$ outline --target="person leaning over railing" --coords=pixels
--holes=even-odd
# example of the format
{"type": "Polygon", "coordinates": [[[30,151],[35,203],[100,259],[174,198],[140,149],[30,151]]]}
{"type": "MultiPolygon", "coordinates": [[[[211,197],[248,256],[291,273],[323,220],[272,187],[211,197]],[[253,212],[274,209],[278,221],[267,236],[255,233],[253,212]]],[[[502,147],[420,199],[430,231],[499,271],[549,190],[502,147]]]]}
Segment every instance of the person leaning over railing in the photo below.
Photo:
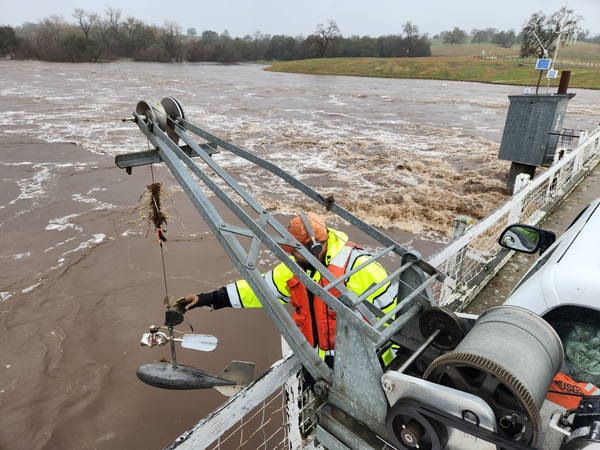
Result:
{"type": "MultiPolygon", "coordinates": [[[[281,263],[272,270],[262,275],[277,297],[284,303],[291,302],[294,308],[293,320],[311,345],[319,350],[321,356],[329,366],[333,368],[333,357],[335,345],[335,333],[336,313],[304,286],[288,267],[281,263]]],[[[348,241],[348,236],[343,232],[328,228],[322,218],[316,214],[308,213],[308,219],[313,230],[315,241],[309,236],[300,216],[295,217],[288,226],[289,232],[324,264],[333,275],[338,278],[371,258],[362,248],[348,241]],[[318,253],[318,245],[323,247],[318,253]]],[[[177,299],[177,307],[182,312],[201,306],[207,306],[217,309],[228,307],[241,308],[262,307],[261,303],[245,280],[240,280],[215,291],[207,293],[191,294],[177,299]]],[[[379,263],[375,262],[368,265],[344,281],[347,288],[359,296],[371,286],[380,282],[388,276],[385,270],[379,263]]],[[[366,299],[385,312],[395,306],[397,293],[389,282],[366,299]]],[[[325,286],[329,283],[295,248],[281,245],[282,249],[291,254],[292,259],[318,284],[325,286]]],[[[387,351],[383,356],[383,362],[387,365],[393,357],[392,351],[387,351]]],[[[329,292],[337,298],[341,293],[334,288],[329,292]]]]}

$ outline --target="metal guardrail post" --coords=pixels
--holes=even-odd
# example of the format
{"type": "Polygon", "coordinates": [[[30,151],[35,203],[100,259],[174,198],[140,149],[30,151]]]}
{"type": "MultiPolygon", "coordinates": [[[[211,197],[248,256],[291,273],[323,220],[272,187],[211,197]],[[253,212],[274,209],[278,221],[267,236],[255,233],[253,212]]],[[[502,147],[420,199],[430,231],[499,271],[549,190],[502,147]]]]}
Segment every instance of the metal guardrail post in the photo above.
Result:
{"type": "Polygon", "coordinates": [[[522,173],[517,176],[515,182],[514,190],[513,191],[513,195],[517,193],[523,189],[530,181],[531,178],[529,174],[526,174],[522,173]]]}
{"type": "MultiPolygon", "coordinates": [[[[465,246],[462,250],[448,260],[447,266],[448,268],[447,272],[448,276],[454,280],[454,285],[446,283],[443,285],[442,300],[447,298],[457,291],[461,287],[468,246],[465,246]]],[[[473,225],[473,220],[470,216],[460,215],[454,219],[454,222],[451,239],[454,240],[465,234],[468,228],[473,225]]]]}
{"type": "Polygon", "coordinates": [[[580,152],[575,156],[574,163],[573,172],[574,174],[579,172],[580,171],[582,167],[583,155],[584,152],[580,152]]]}
{"type": "MultiPolygon", "coordinates": [[[[508,224],[518,223],[520,219],[523,209],[524,197],[516,197],[511,208],[508,219],[508,224]]],[[[513,194],[513,196],[525,188],[530,180],[530,176],[527,174],[519,174],[516,179],[513,194]]]]}

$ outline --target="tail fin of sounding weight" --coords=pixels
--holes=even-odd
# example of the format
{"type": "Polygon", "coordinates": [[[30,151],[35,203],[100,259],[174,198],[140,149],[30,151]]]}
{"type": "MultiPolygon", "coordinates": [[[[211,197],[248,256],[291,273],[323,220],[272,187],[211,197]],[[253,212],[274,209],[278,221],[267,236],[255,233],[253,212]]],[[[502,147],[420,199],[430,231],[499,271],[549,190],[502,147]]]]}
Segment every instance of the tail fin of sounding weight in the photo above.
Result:
{"type": "Polygon", "coordinates": [[[219,386],[213,386],[222,394],[229,397],[234,395],[246,387],[253,381],[255,364],[246,362],[236,361],[232,361],[218,376],[218,378],[235,383],[235,385],[219,386]]]}

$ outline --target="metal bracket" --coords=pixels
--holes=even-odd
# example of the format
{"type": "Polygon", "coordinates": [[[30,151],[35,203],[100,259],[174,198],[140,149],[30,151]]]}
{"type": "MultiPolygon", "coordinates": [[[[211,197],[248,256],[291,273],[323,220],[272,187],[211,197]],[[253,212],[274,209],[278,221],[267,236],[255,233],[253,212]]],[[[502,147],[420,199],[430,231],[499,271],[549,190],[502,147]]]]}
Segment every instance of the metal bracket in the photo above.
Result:
{"type": "MultiPolygon", "coordinates": [[[[144,151],[118,155],[115,158],[115,164],[122,169],[128,169],[128,175],[131,171],[131,168],[139,166],[164,162],[160,156],[158,149],[144,151]]],[[[202,149],[210,156],[220,152],[217,148],[217,144],[202,144],[198,147],[202,149]]],[[[198,157],[200,156],[193,148],[188,145],[184,145],[179,147],[188,157],[198,157]]]]}
{"type": "MultiPolygon", "coordinates": [[[[382,379],[382,384],[390,405],[394,405],[402,399],[417,399],[423,404],[437,407],[462,420],[464,411],[468,411],[474,414],[478,421],[479,426],[491,431],[496,431],[496,421],[493,411],[481,398],[424,380],[393,371],[387,371],[382,379]]],[[[447,450],[463,450],[469,448],[476,448],[480,450],[496,450],[495,446],[451,427],[448,434],[447,450]]]]}
{"type": "MultiPolygon", "coordinates": [[[[253,269],[260,250],[261,240],[254,234],[250,249],[247,256],[245,263],[247,268],[253,269]]],[[[258,221],[258,226],[263,230],[265,229],[268,220],[269,214],[266,210],[262,210],[260,214],[258,221]]]]}
{"type": "MultiPolygon", "coordinates": [[[[247,228],[243,228],[229,224],[221,223],[219,226],[221,230],[244,236],[254,238],[255,234],[247,228]]],[[[280,245],[284,245],[297,248],[302,246],[295,240],[286,239],[278,236],[268,235],[275,242],[280,245]]]]}

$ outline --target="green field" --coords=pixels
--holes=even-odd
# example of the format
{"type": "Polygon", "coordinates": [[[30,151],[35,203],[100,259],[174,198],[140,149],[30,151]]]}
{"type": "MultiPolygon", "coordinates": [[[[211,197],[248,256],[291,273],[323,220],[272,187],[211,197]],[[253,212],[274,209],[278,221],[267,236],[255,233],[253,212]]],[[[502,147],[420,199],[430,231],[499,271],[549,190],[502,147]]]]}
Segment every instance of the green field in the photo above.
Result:
{"type": "Polygon", "coordinates": [[[443,44],[443,39],[430,39],[432,56],[436,57],[441,56],[451,56],[455,57],[464,56],[479,56],[483,50],[486,54],[490,52],[494,55],[511,55],[518,54],[521,46],[515,45],[509,49],[486,43],[479,44],[471,43],[471,36],[467,36],[467,44],[453,45],[443,44]]]}
{"type": "MultiPolygon", "coordinates": [[[[441,39],[431,39],[431,48],[432,56],[436,57],[445,56],[449,57],[480,56],[484,50],[486,54],[518,56],[520,49],[520,44],[516,44],[509,48],[505,48],[487,43],[478,44],[470,43],[471,37],[468,35],[466,44],[458,45],[453,45],[443,44],[441,39]]],[[[579,42],[565,46],[560,46],[558,53],[557,60],[580,61],[593,61],[600,62],[600,45],[583,42],[579,42]]],[[[551,57],[555,56],[552,53],[551,57]]]]}
{"type": "MultiPolygon", "coordinates": [[[[537,84],[539,73],[532,64],[493,60],[484,60],[466,56],[441,56],[428,58],[333,58],[283,62],[264,69],[269,71],[310,74],[339,75],[390,78],[436,79],[443,80],[483,82],[501,84],[532,86],[537,84]]],[[[555,69],[571,71],[570,87],[600,89],[600,68],[562,67],[558,64],[555,69]]],[[[482,46],[464,44],[462,52],[465,48],[478,49],[480,55],[482,46]]],[[[551,86],[557,87],[559,79],[551,81],[551,86]]],[[[542,77],[542,86],[546,86],[547,81],[542,77]]],[[[559,60],[562,53],[559,49],[559,60]]]]}

